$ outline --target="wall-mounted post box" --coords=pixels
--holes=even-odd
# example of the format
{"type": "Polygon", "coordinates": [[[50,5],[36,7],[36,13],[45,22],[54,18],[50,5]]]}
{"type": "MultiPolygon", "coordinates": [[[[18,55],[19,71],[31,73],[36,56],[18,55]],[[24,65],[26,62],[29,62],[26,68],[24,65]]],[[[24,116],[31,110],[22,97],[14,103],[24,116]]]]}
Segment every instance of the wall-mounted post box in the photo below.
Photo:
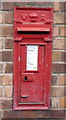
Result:
{"type": "Polygon", "coordinates": [[[50,89],[51,71],[51,65],[52,47],[52,34],[53,16],[53,12],[52,8],[31,8],[15,7],[14,10],[14,102],[13,109],[16,110],[40,110],[49,109],[50,105],[50,89]]]}

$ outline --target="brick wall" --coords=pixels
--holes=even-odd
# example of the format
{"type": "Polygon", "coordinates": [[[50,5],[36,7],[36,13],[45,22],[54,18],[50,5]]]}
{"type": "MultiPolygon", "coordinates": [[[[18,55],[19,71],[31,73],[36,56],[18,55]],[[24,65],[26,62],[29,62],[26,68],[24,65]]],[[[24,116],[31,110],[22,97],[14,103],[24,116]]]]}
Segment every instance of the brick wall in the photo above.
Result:
{"type": "Polygon", "coordinates": [[[21,3],[5,2],[1,2],[0,13],[0,118],[64,118],[64,108],[66,108],[66,93],[63,91],[66,91],[66,80],[65,82],[66,74],[66,70],[64,69],[66,65],[64,62],[66,62],[66,34],[64,33],[66,29],[66,25],[65,27],[66,21],[66,2],[53,2],[55,3],[49,2],[34,2],[30,3],[30,2],[21,3]],[[52,63],[52,72],[51,89],[51,107],[49,111],[14,111],[12,110],[13,98],[13,7],[16,6],[31,6],[46,7],[50,7],[50,6],[54,8],[54,23],[53,38],[52,63]]]}

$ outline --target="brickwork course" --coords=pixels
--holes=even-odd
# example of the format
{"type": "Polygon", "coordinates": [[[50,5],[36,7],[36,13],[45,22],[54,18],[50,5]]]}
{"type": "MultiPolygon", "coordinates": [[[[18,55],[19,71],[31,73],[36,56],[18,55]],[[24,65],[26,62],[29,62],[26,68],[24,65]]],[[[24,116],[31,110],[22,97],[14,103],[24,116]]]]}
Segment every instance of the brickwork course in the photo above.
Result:
{"type": "Polygon", "coordinates": [[[64,120],[66,112],[65,113],[66,105],[66,33],[65,35],[66,27],[66,2],[1,2],[0,7],[0,119],[5,118],[26,118],[32,118],[41,119],[39,118],[50,120],[64,120]],[[51,103],[50,110],[46,111],[41,110],[37,111],[15,111],[11,108],[13,108],[13,14],[14,6],[30,7],[34,6],[35,7],[52,7],[54,10],[54,16],[53,33],[53,41],[52,58],[52,71],[51,88],[51,95],[50,100],[51,98],[51,103]]]}

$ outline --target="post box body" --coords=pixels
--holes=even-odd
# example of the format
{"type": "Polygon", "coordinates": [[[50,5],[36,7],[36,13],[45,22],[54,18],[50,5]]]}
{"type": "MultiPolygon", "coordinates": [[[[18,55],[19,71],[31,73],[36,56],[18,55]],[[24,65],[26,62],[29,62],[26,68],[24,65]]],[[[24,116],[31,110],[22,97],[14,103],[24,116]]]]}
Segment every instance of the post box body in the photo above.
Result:
{"type": "Polygon", "coordinates": [[[51,62],[52,56],[52,34],[53,16],[53,12],[52,8],[29,8],[19,7],[15,7],[14,10],[14,100],[13,109],[16,110],[46,110],[50,108],[50,92],[51,74],[51,62]]]}

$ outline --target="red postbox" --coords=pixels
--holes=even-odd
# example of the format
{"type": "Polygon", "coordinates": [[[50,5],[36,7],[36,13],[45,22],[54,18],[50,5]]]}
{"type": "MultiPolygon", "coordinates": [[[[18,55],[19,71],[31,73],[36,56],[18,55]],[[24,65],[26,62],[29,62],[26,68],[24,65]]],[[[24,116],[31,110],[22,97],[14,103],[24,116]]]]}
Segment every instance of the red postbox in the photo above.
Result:
{"type": "Polygon", "coordinates": [[[19,7],[15,7],[14,10],[14,102],[13,109],[16,110],[45,110],[50,108],[50,89],[51,71],[51,67],[52,49],[52,36],[53,18],[53,12],[52,8],[29,8],[19,7]]]}

